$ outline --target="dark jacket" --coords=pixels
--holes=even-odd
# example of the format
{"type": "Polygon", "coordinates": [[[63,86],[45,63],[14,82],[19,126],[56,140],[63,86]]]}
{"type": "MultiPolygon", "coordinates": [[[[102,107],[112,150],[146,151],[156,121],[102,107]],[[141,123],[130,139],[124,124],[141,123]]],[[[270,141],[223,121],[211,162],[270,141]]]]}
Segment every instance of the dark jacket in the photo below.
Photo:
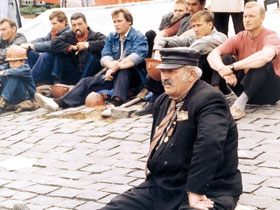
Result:
{"type": "Polygon", "coordinates": [[[0,63],[6,62],[5,61],[7,48],[11,45],[19,45],[23,43],[26,43],[27,41],[25,36],[21,33],[17,33],[14,39],[11,43],[7,43],[9,42],[6,40],[2,40],[0,37],[0,63]]]}
{"type": "MultiPolygon", "coordinates": [[[[49,32],[46,37],[41,37],[30,42],[34,45],[35,51],[40,52],[49,52],[51,51],[50,47],[52,38],[51,37],[51,32],[49,32]]],[[[62,34],[67,31],[69,31],[70,27],[69,26],[67,27],[56,34],[56,37],[61,35],[62,34]]]]}
{"type": "MultiPolygon", "coordinates": [[[[236,124],[231,115],[226,101],[222,93],[199,79],[191,89],[184,100],[181,110],[187,111],[188,115],[188,119],[184,120],[177,117],[177,123],[173,134],[167,142],[162,144],[154,153],[149,160],[148,165],[149,173],[147,180],[139,186],[153,186],[155,196],[153,210],[160,210],[165,209],[172,210],[177,210],[179,205],[187,200],[187,192],[193,192],[199,194],[204,194],[209,197],[214,197],[223,195],[238,196],[242,193],[241,175],[237,168],[238,164],[237,148],[238,144],[238,133],[236,124]]],[[[156,100],[154,109],[152,131],[151,136],[153,136],[156,126],[158,126],[166,114],[170,101],[169,97],[164,93],[156,100]]]]}
{"type": "Polygon", "coordinates": [[[58,37],[57,37],[51,41],[51,52],[55,53],[63,53],[67,54],[72,57],[72,61],[74,65],[77,65],[80,71],[83,72],[87,58],[88,53],[97,54],[99,57],[101,54],[101,50],[103,49],[105,42],[105,37],[106,36],[99,32],[96,32],[92,31],[88,26],[88,30],[89,32],[86,41],[89,42],[89,48],[79,52],[76,56],[74,51],[68,52],[67,50],[70,45],[75,45],[79,42],[76,38],[75,34],[73,31],[69,31],[64,33],[58,37]]]}
{"type": "MultiPolygon", "coordinates": [[[[188,14],[185,15],[185,16],[181,18],[178,31],[177,31],[176,35],[179,36],[183,33],[189,29],[190,24],[190,20],[191,16],[188,14]]],[[[160,24],[159,29],[160,31],[169,26],[173,17],[173,12],[171,12],[163,16],[160,24]]]]}

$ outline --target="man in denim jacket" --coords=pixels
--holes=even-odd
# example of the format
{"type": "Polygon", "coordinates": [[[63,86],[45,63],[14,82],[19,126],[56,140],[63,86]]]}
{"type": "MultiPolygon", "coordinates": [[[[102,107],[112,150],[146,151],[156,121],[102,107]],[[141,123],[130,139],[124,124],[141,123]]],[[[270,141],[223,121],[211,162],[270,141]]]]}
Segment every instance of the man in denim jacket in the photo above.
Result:
{"type": "Polygon", "coordinates": [[[60,107],[73,107],[83,105],[88,94],[93,91],[112,90],[111,105],[118,106],[127,101],[129,90],[139,90],[142,88],[145,81],[146,72],[144,59],[148,53],[148,47],[146,38],[143,34],[136,30],[131,26],[133,23],[133,18],[130,12],[127,9],[121,8],[112,12],[112,17],[116,31],[109,34],[105,41],[105,45],[102,51],[101,65],[107,69],[105,75],[82,78],[75,87],[69,91],[66,95],[61,98],[56,98],[55,102],[51,99],[45,97],[40,94],[36,94],[35,97],[39,104],[50,111],[56,110],[60,107]]]}

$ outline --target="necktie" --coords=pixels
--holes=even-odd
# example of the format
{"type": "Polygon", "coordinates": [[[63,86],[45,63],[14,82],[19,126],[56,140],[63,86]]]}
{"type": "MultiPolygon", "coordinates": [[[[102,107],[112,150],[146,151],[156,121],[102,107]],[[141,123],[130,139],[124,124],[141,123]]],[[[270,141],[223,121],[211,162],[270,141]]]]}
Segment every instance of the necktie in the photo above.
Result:
{"type": "Polygon", "coordinates": [[[156,129],[150,145],[149,153],[148,154],[148,158],[146,164],[145,173],[147,176],[147,167],[148,161],[151,155],[151,154],[161,138],[172,117],[173,116],[176,109],[176,104],[175,100],[171,100],[171,101],[168,112],[159,125],[156,129]]]}

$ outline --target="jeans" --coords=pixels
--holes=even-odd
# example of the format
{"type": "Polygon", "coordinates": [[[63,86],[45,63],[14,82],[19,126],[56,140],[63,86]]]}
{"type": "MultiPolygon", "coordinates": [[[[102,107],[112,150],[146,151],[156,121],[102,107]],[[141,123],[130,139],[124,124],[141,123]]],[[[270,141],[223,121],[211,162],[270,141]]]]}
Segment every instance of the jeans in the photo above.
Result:
{"type": "Polygon", "coordinates": [[[86,64],[83,70],[83,72],[80,72],[78,65],[73,63],[71,58],[72,57],[64,54],[60,54],[55,56],[54,67],[52,72],[52,76],[56,78],[59,82],[67,84],[75,85],[81,79],[88,76],[92,76],[99,72],[101,68],[100,59],[99,55],[91,54],[88,55],[86,64]]]}
{"type": "Polygon", "coordinates": [[[17,104],[23,101],[27,98],[27,92],[24,84],[19,78],[12,76],[6,77],[8,76],[0,76],[1,86],[0,88],[1,96],[7,100],[9,104],[17,104]]]}
{"type": "Polygon", "coordinates": [[[51,74],[52,74],[54,63],[54,55],[50,53],[46,52],[41,54],[37,52],[30,50],[28,52],[28,63],[31,69],[31,74],[35,83],[36,84],[42,82],[44,82],[48,84],[53,84],[54,79],[51,74]]]}

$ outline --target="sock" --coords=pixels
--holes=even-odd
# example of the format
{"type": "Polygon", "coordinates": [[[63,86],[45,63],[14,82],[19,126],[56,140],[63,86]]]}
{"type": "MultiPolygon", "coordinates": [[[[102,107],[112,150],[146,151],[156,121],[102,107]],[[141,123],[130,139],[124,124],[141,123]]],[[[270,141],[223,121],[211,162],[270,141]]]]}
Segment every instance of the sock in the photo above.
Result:
{"type": "Polygon", "coordinates": [[[242,92],[242,93],[235,101],[233,105],[234,106],[242,110],[243,111],[245,111],[245,107],[249,99],[248,98],[248,97],[245,92],[242,92]]]}

